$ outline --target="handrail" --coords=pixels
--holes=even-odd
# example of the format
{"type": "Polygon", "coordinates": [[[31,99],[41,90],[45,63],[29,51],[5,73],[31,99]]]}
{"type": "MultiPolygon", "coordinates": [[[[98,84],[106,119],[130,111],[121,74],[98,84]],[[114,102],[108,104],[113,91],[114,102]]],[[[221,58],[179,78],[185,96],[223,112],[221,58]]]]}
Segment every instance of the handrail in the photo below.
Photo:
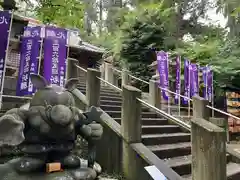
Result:
{"type": "Polygon", "coordinates": [[[82,67],[79,66],[75,64],[76,67],[85,72],[87,72],[87,70],[82,67]]]}
{"type": "Polygon", "coordinates": [[[119,73],[122,73],[122,71],[117,69],[113,67],[112,68],[113,70],[119,73]]]}
{"type": "Polygon", "coordinates": [[[136,77],[130,74],[127,74],[134,79],[135,79],[149,85],[149,82],[146,81],[136,77]]]}
{"type": "Polygon", "coordinates": [[[157,113],[170,120],[183,127],[187,129],[188,130],[192,129],[190,128],[192,127],[188,124],[169,114],[159,109],[154,106],[153,106],[146,102],[141,99],[137,98],[137,100],[141,102],[144,105],[152,109],[157,113]]]}
{"type": "Polygon", "coordinates": [[[103,82],[116,89],[121,92],[122,92],[122,89],[121,89],[114,85],[103,79],[99,77],[97,77],[99,80],[103,82]]]}
{"type": "MultiPolygon", "coordinates": [[[[240,120],[240,118],[236,116],[229,113],[225,112],[221,110],[208,105],[207,104],[207,108],[209,108],[213,110],[223,114],[229,116],[238,120],[240,120]]],[[[190,98],[186,96],[179,94],[176,93],[167,89],[160,87],[159,87],[160,89],[168,92],[178,96],[182,98],[184,98],[192,102],[193,100],[190,98]]],[[[122,92],[122,89],[121,89],[105,80],[101,78],[97,78],[100,80],[104,82],[110,86],[116,89],[121,92],[122,92]]],[[[134,76],[130,74],[127,74],[131,77],[135,79],[145,83],[148,84],[149,84],[148,82],[134,76]]],[[[87,72],[87,70],[77,65],[74,65],[78,68],[84,71],[85,72],[87,72]]],[[[118,72],[122,72],[122,71],[117,69],[113,67],[112,68],[112,69],[118,72]]],[[[155,106],[150,107],[152,108],[155,106]]],[[[163,111],[162,111],[162,112],[166,113],[163,111]]],[[[154,109],[155,110],[158,108],[154,109]]]]}
{"type": "Polygon", "coordinates": [[[2,95],[2,97],[12,98],[23,99],[31,100],[33,98],[31,97],[20,96],[6,95],[2,95]]]}
{"type": "MultiPolygon", "coordinates": [[[[160,87],[157,87],[160,89],[168,92],[178,96],[186,99],[190,101],[194,101],[192,99],[186,96],[179,94],[176,93],[168,89],[160,87]]],[[[156,82],[158,81],[153,81],[156,82]]]]}
{"type": "Polygon", "coordinates": [[[240,118],[236,116],[229,113],[225,112],[221,110],[208,105],[207,104],[207,108],[211,109],[218,112],[223,114],[229,116],[238,120],[240,120],[240,118]]]}

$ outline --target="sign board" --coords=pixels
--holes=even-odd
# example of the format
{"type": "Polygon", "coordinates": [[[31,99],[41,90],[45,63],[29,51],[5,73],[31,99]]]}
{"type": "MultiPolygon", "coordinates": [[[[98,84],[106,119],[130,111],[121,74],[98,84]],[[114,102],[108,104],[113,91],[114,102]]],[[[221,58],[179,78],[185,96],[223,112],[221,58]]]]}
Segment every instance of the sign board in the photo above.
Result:
{"type": "Polygon", "coordinates": [[[145,169],[150,175],[154,180],[168,180],[157,168],[156,166],[148,166],[144,167],[145,169]]]}

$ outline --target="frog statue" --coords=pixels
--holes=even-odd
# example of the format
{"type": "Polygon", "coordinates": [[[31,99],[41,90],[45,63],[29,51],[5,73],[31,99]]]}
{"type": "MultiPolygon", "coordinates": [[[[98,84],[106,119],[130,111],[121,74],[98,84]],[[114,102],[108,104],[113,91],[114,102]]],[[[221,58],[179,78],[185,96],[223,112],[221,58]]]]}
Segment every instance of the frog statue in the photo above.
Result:
{"type": "MultiPolygon", "coordinates": [[[[88,112],[84,112],[76,107],[74,98],[71,92],[77,83],[77,79],[71,79],[67,81],[64,88],[56,85],[50,85],[43,76],[32,74],[30,76],[32,84],[37,90],[33,96],[27,109],[21,108],[15,108],[8,111],[0,118],[0,146],[3,145],[18,146],[25,156],[19,158],[8,162],[17,174],[22,174],[37,173],[41,172],[46,173],[46,165],[49,163],[57,162],[61,165],[62,171],[67,171],[71,172],[69,176],[74,180],[90,179],[95,179],[102,169],[95,161],[95,142],[100,139],[103,132],[103,129],[99,122],[97,123],[100,118],[101,112],[92,106],[88,112]],[[71,153],[74,147],[77,135],[80,135],[88,141],[89,154],[88,163],[88,167],[82,168],[81,158],[71,153]]],[[[0,166],[0,173],[2,176],[1,168],[0,166]]]]}

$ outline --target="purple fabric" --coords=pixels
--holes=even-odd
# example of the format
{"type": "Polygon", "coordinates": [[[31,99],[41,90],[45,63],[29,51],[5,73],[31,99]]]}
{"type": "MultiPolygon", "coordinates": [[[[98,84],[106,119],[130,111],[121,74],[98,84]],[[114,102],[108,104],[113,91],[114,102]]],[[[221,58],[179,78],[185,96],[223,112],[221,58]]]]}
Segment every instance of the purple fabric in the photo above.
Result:
{"type": "Polygon", "coordinates": [[[209,102],[212,102],[213,88],[213,73],[211,69],[209,68],[208,74],[207,77],[207,84],[208,84],[207,88],[208,98],[209,102]]]}
{"type": "Polygon", "coordinates": [[[190,67],[190,87],[191,97],[195,95],[199,94],[199,89],[198,74],[198,65],[196,64],[191,64],[190,67]]]}
{"type": "Polygon", "coordinates": [[[55,38],[46,38],[44,42],[44,76],[49,83],[58,85],[63,86],[64,84],[64,82],[66,71],[65,72],[66,67],[67,49],[66,45],[64,41],[59,41],[59,39],[55,38]]]}
{"type": "MultiPolygon", "coordinates": [[[[169,88],[168,69],[168,54],[166,52],[162,51],[158,52],[157,51],[157,56],[158,70],[160,77],[160,82],[159,86],[162,88],[167,89],[169,88]]],[[[164,99],[167,100],[168,100],[168,92],[167,92],[164,90],[162,90],[162,94],[164,99]]]]}
{"type": "MultiPolygon", "coordinates": [[[[180,79],[181,75],[181,64],[180,60],[181,62],[181,57],[179,56],[177,56],[176,61],[176,79],[175,83],[176,82],[175,86],[176,90],[176,94],[181,94],[181,77],[180,79]]],[[[179,103],[179,96],[177,95],[175,95],[175,102],[176,104],[179,103]]]]}
{"type": "MultiPolygon", "coordinates": [[[[189,78],[190,76],[189,71],[190,73],[189,69],[190,71],[189,67],[190,63],[188,59],[187,61],[185,58],[184,65],[184,96],[188,97],[189,99],[190,95],[190,85],[189,78]]],[[[183,98],[183,102],[184,104],[188,104],[188,100],[187,98],[183,98]]]]}
{"type": "Polygon", "coordinates": [[[0,11],[0,32],[1,36],[0,41],[0,87],[2,89],[3,84],[2,84],[4,76],[4,68],[6,64],[6,53],[8,42],[9,31],[11,22],[11,17],[12,15],[10,11],[0,11]]]}
{"type": "Polygon", "coordinates": [[[33,73],[37,74],[38,72],[39,57],[40,53],[40,48],[41,44],[40,41],[40,37],[41,27],[36,27],[32,28],[30,27],[26,27],[24,33],[24,35],[22,39],[20,59],[20,67],[18,77],[18,81],[16,91],[16,95],[18,96],[22,96],[31,94],[35,92],[35,87],[34,89],[30,79],[30,74],[33,73]]]}
{"type": "Polygon", "coordinates": [[[48,82],[62,86],[64,86],[65,80],[66,71],[67,51],[67,37],[68,33],[66,29],[59,28],[55,27],[53,27],[47,26],[49,27],[45,27],[45,32],[44,53],[44,76],[48,82]]]}
{"type": "Polygon", "coordinates": [[[209,102],[211,102],[212,96],[212,74],[211,70],[209,66],[206,66],[202,68],[203,74],[204,90],[204,94],[203,92],[204,99],[209,100],[209,102]]]}
{"type": "Polygon", "coordinates": [[[54,38],[60,39],[60,40],[65,42],[66,45],[67,43],[67,30],[65,29],[54,27],[48,26],[46,27],[45,28],[45,38],[47,39],[51,38],[56,39],[54,38]]]}

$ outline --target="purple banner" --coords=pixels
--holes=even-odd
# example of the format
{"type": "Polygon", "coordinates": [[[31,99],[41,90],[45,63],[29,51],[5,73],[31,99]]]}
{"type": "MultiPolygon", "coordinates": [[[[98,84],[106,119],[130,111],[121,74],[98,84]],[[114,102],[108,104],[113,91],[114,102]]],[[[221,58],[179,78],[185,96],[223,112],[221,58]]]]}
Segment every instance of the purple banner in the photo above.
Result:
{"type": "MultiPolygon", "coordinates": [[[[160,84],[159,84],[161,88],[166,89],[168,89],[169,85],[168,72],[168,54],[166,52],[162,51],[158,52],[157,53],[158,70],[159,71],[160,79],[160,84]]],[[[168,92],[167,92],[164,90],[162,90],[162,94],[164,99],[167,100],[168,100],[168,92]]]]}
{"type": "MultiPolygon", "coordinates": [[[[190,97],[190,79],[189,81],[190,77],[190,70],[189,68],[190,64],[189,60],[186,60],[185,58],[184,65],[184,96],[188,97],[189,99],[190,97]]],[[[183,98],[183,102],[184,104],[188,104],[188,100],[189,101],[187,98],[183,98]]]]}
{"type": "Polygon", "coordinates": [[[190,67],[190,91],[191,97],[197,94],[198,96],[199,92],[199,88],[198,75],[198,65],[196,64],[191,64],[190,67]]]}
{"type": "Polygon", "coordinates": [[[41,33],[41,31],[42,27],[38,26],[32,27],[28,26],[24,28],[24,33],[23,37],[40,37],[41,33]]]}
{"type": "Polygon", "coordinates": [[[67,30],[65,29],[54,27],[47,26],[49,27],[45,27],[45,38],[47,39],[51,38],[56,39],[56,38],[60,40],[65,42],[66,45],[67,43],[67,30]]]}
{"type": "Polygon", "coordinates": [[[67,51],[67,47],[65,42],[63,41],[59,41],[59,39],[55,38],[46,38],[44,42],[44,76],[46,79],[46,80],[52,84],[54,84],[62,86],[64,85],[64,81],[66,72],[66,65],[67,51]]]}
{"type": "Polygon", "coordinates": [[[25,30],[23,38],[22,36],[21,52],[20,59],[20,63],[18,79],[16,94],[18,96],[30,95],[34,93],[35,91],[31,82],[30,78],[30,74],[33,73],[37,74],[38,72],[39,57],[40,53],[40,48],[41,44],[40,42],[41,38],[40,37],[41,27],[26,27],[25,30]]]}
{"type": "Polygon", "coordinates": [[[5,73],[4,71],[6,63],[6,57],[8,41],[9,32],[10,28],[11,22],[12,13],[9,11],[0,11],[0,32],[1,36],[0,41],[0,81],[1,91],[3,87],[3,83],[4,73],[5,73]]]}
{"type": "Polygon", "coordinates": [[[212,102],[213,90],[213,73],[209,66],[204,67],[202,68],[203,72],[203,78],[204,88],[204,92],[203,94],[204,98],[210,102],[212,102]]]}
{"type": "MultiPolygon", "coordinates": [[[[181,94],[181,57],[179,56],[177,56],[176,61],[176,79],[175,84],[176,82],[175,86],[176,90],[176,94],[181,94]]],[[[175,95],[175,102],[176,104],[180,102],[179,101],[180,97],[177,95],[175,95]]]]}

